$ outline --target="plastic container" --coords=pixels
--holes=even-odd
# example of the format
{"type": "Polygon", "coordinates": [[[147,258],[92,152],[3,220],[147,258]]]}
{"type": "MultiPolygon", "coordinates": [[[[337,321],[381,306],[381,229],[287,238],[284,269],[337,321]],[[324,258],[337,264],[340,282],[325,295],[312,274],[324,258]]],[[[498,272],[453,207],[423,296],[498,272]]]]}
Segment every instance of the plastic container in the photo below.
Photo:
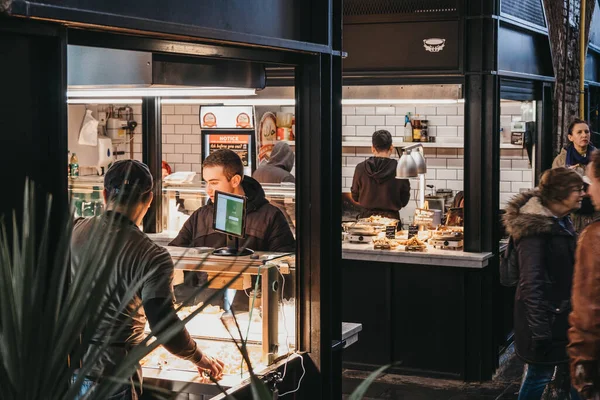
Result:
{"type": "Polygon", "coordinates": [[[78,159],[76,155],[76,153],[73,153],[70,160],[70,176],[73,177],[78,177],[79,175],[79,168],[78,159]]]}
{"type": "Polygon", "coordinates": [[[412,142],[413,134],[412,129],[413,131],[412,124],[410,118],[410,113],[408,113],[405,117],[403,140],[405,142],[412,142]]]}

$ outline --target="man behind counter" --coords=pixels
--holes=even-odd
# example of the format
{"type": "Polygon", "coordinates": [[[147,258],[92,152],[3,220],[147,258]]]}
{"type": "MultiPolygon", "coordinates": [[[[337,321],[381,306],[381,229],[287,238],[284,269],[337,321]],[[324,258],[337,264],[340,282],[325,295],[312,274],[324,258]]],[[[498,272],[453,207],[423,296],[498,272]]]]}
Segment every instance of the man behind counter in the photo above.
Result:
{"type": "MultiPolygon", "coordinates": [[[[115,238],[114,243],[104,260],[114,266],[113,275],[107,288],[108,310],[102,317],[99,330],[93,336],[94,343],[102,344],[108,332],[114,332],[119,328],[125,327],[108,349],[106,355],[92,373],[93,377],[86,379],[80,393],[81,397],[95,385],[95,380],[101,377],[110,377],[112,372],[131,347],[141,342],[145,336],[144,327],[147,319],[152,330],[163,320],[176,321],[178,317],[174,310],[172,285],[174,270],[173,261],[167,251],[154,243],[137,227],[142,221],[153,199],[153,179],[147,166],[136,160],[122,160],[114,163],[105,175],[103,193],[106,205],[106,212],[98,217],[77,220],[74,226],[71,244],[72,269],[77,270],[85,258],[85,252],[94,246],[92,234],[99,223],[102,233],[115,238]],[[124,308],[122,303],[131,287],[138,283],[141,278],[143,282],[140,289],[124,308]],[[143,305],[143,310],[138,311],[139,305],[143,305]]],[[[221,379],[224,363],[202,353],[185,328],[163,345],[171,353],[196,365],[199,371],[208,371],[217,379],[221,379]]],[[[133,381],[141,382],[141,369],[137,368],[139,373],[111,399],[138,399],[133,381]]],[[[93,351],[96,345],[91,345],[88,354],[93,351]]]]}
{"type": "Polygon", "coordinates": [[[406,179],[395,179],[396,173],[397,161],[389,158],[394,150],[391,133],[386,130],[378,130],[372,134],[372,145],[371,150],[374,155],[356,166],[351,189],[352,199],[365,209],[358,217],[365,218],[374,215],[380,215],[388,218],[399,219],[399,210],[406,206],[410,198],[410,182],[406,179]]]}
{"type": "MultiPolygon", "coordinates": [[[[170,244],[171,246],[188,247],[208,247],[217,248],[226,246],[226,235],[213,230],[214,208],[214,195],[216,191],[247,196],[246,237],[240,241],[240,247],[259,251],[282,252],[295,252],[295,240],[285,216],[278,208],[269,203],[261,186],[256,180],[248,176],[244,176],[242,161],[236,153],[227,149],[222,149],[211,154],[203,161],[203,178],[207,184],[207,193],[210,198],[208,204],[195,211],[186,222],[175,239],[170,244]]],[[[225,312],[229,311],[236,290],[227,289],[224,305],[225,312]]]]}

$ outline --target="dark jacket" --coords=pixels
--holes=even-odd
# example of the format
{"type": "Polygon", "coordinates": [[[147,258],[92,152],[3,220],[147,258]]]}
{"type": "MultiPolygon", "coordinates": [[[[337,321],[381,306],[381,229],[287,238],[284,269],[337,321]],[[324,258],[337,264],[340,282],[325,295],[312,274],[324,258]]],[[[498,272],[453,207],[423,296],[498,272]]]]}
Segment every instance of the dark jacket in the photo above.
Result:
{"type": "Polygon", "coordinates": [[[572,310],[569,321],[571,326],[569,330],[569,346],[568,350],[571,361],[571,374],[574,386],[579,390],[590,385],[596,393],[600,392],[600,372],[597,365],[600,359],[600,220],[595,221],[584,230],[580,237],[577,249],[575,271],[573,281],[572,310]]]}
{"type": "Polygon", "coordinates": [[[353,199],[367,210],[359,216],[364,217],[378,214],[386,217],[399,219],[398,211],[404,207],[408,202],[410,198],[410,184],[407,179],[395,179],[396,173],[397,161],[391,158],[375,157],[371,157],[356,166],[351,191],[353,199]]]}
{"type": "Polygon", "coordinates": [[[278,184],[284,182],[295,183],[295,177],[290,172],[294,165],[295,157],[289,145],[284,142],[278,142],[274,147],[271,153],[269,160],[266,165],[258,166],[252,177],[261,183],[273,183],[278,184]]]}
{"type": "MultiPolygon", "coordinates": [[[[261,186],[257,181],[245,175],[241,184],[248,199],[246,222],[246,238],[240,240],[240,246],[257,251],[286,252],[295,251],[295,241],[289,226],[284,216],[280,210],[269,203],[261,186]]],[[[175,239],[170,244],[171,246],[188,247],[210,247],[217,248],[226,246],[226,235],[213,229],[214,205],[209,199],[208,204],[195,211],[186,222],[175,239]]]]}
{"type": "Polygon", "coordinates": [[[563,227],[549,209],[542,205],[538,192],[531,191],[516,196],[506,207],[506,213],[503,217],[507,232],[512,236],[518,256],[519,272],[520,276],[516,292],[514,311],[515,341],[517,355],[527,363],[554,364],[566,362],[568,358],[566,353],[568,321],[576,243],[577,237],[569,217],[562,218],[563,227]]]}

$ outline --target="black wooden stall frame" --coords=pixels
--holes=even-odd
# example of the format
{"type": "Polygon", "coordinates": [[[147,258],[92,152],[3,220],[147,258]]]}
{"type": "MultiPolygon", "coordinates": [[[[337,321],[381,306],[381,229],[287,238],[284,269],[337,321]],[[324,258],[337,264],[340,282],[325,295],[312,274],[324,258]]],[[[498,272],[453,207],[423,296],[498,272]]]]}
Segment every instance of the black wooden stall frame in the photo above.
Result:
{"type": "MultiPolygon", "coordinates": [[[[62,213],[67,209],[66,45],[70,44],[145,51],[156,53],[237,60],[294,66],[296,70],[296,109],[298,138],[296,144],[299,167],[297,171],[298,215],[297,237],[298,245],[297,259],[299,272],[297,283],[297,343],[300,351],[305,352],[307,374],[298,395],[304,398],[329,399],[341,397],[341,338],[339,262],[341,249],[341,239],[336,229],[341,223],[341,78],[341,0],[312,2],[313,22],[320,24],[312,35],[321,38],[313,43],[189,27],[171,26],[181,36],[164,38],[148,32],[165,30],[165,26],[117,15],[85,14],[86,23],[98,24],[92,29],[87,24],[73,24],[69,29],[58,23],[35,22],[31,20],[0,17],[0,34],[26,37],[36,47],[54,43],[43,61],[34,55],[10,60],[11,68],[24,68],[32,64],[44,65],[46,77],[54,77],[16,98],[19,87],[0,93],[0,102],[28,101],[30,95],[44,100],[37,108],[23,111],[24,119],[45,118],[48,123],[45,130],[28,129],[25,136],[23,156],[29,166],[11,180],[10,189],[15,191],[3,197],[2,210],[3,215],[18,206],[22,194],[18,180],[29,174],[42,184],[43,193],[52,193],[62,213]],[[34,142],[43,138],[50,152],[48,158],[30,159],[36,153],[34,142]],[[147,31],[134,34],[108,33],[115,26],[125,26],[147,31]]],[[[144,137],[143,156],[155,178],[161,177],[161,159],[160,98],[144,98],[143,103],[144,137]]],[[[16,14],[60,21],[77,20],[82,17],[78,10],[15,1],[12,10],[16,14]]],[[[144,222],[147,232],[160,230],[161,189],[156,185],[154,210],[144,222]]],[[[286,382],[284,386],[295,387],[300,377],[297,359],[287,371],[293,382],[286,382]]],[[[19,158],[5,158],[3,171],[10,171],[19,158]]],[[[247,387],[235,394],[239,398],[250,398],[250,391],[247,387]]],[[[1,141],[6,147],[14,143],[8,135],[2,134],[1,141]]],[[[13,116],[1,109],[0,121],[13,116]]],[[[0,77],[2,83],[11,77],[0,77]]]]}

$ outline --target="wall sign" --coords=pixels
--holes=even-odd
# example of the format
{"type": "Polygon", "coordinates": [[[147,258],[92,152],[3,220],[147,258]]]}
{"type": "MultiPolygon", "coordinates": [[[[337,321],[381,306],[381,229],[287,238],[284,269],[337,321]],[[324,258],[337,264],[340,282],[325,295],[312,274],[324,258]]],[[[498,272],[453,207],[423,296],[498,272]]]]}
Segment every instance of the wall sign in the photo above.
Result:
{"type": "Polygon", "coordinates": [[[245,168],[249,166],[249,156],[248,152],[249,148],[250,136],[242,134],[210,134],[208,136],[209,154],[221,149],[228,149],[233,151],[239,155],[245,168]]]}

